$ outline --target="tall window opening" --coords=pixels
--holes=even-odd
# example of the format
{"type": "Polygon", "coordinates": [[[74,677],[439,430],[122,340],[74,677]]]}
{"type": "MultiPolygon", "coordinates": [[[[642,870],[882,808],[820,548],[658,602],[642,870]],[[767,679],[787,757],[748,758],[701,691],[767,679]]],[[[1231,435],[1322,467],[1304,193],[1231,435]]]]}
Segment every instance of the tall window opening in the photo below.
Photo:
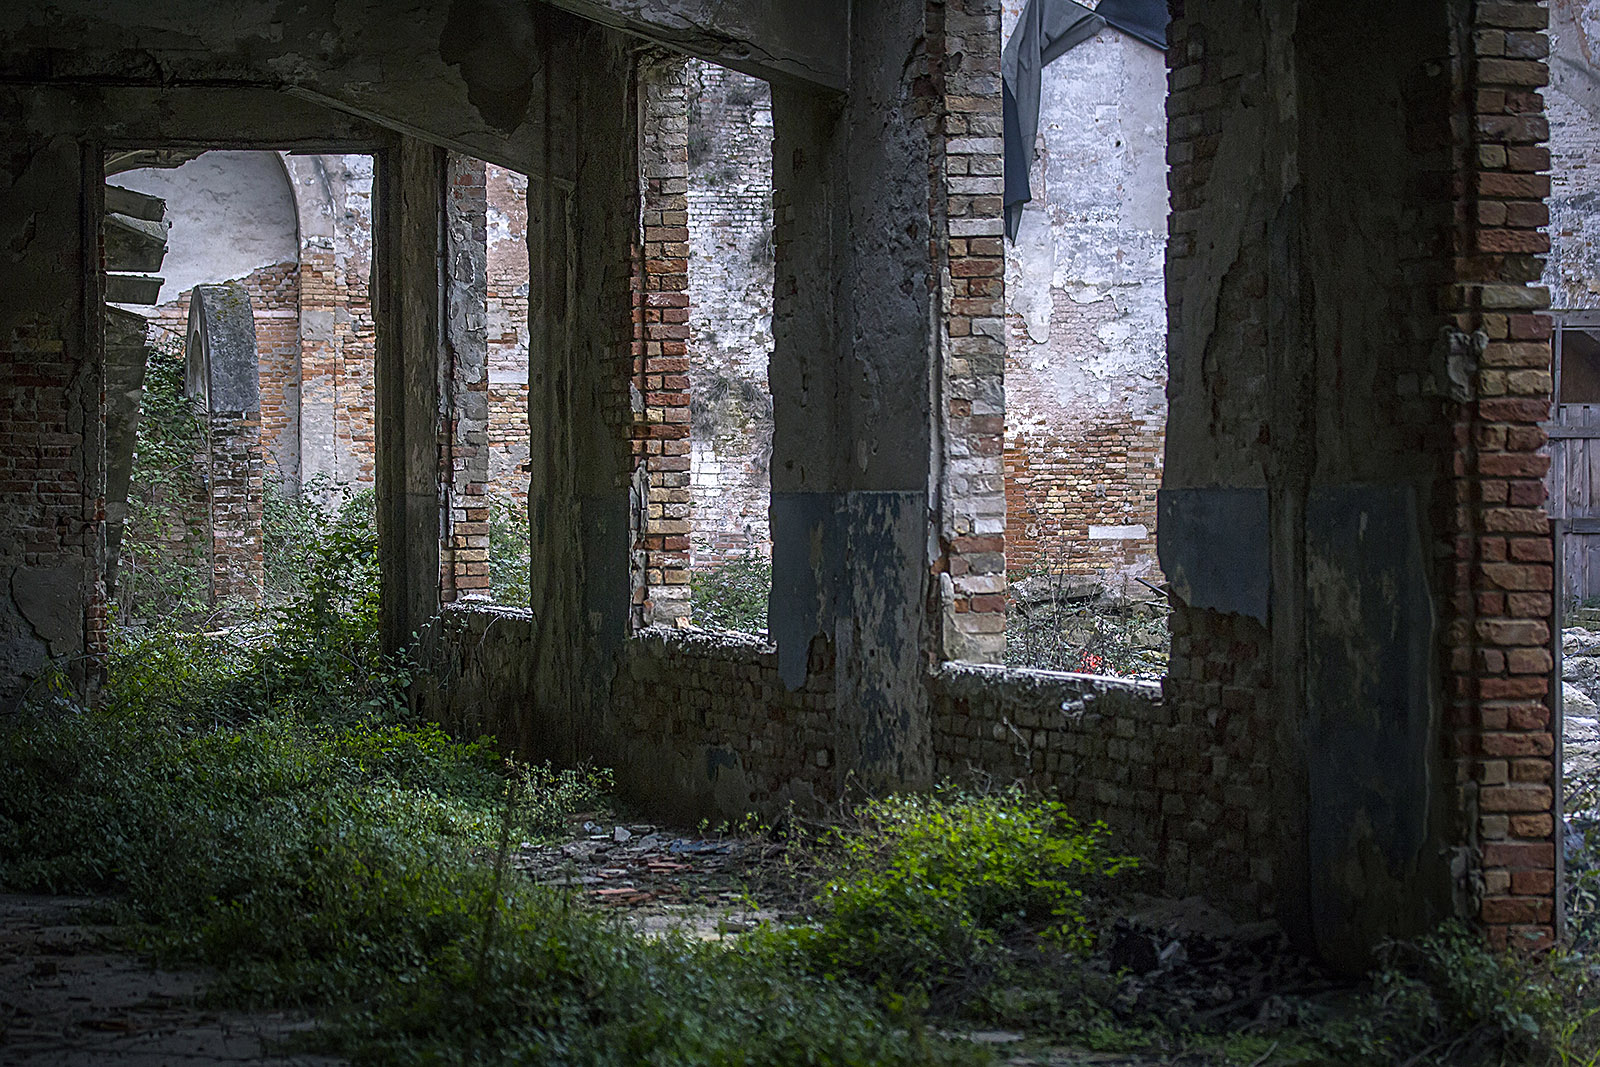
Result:
{"type": "Polygon", "coordinates": [[[774,262],[772,202],[772,110],[770,89],[763,80],[693,59],[686,68],[688,173],[686,222],[689,296],[687,347],[691,426],[689,535],[693,622],[702,627],[765,632],[771,579],[771,538],[768,517],[773,420],[768,368],[771,357],[774,262]]]}
{"type": "Polygon", "coordinates": [[[372,159],[365,155],[298,155],[268,151],[138,151],[114,152],[107,157],[106,217],[108,409],[108,580],[123,623],[189,617],[200,624],[281,604],[302,591],[316,544],[341,522],[374,537],[371,493],[375,456],[372,390],[375,334],[370,300],[372,159]]]}
{"type": "MultiPolygon", "coordinates": [[[[1111,24],[1102,27],[1042,68],[1036,142],[1029,146],[1031,196],[1006,252],[1006,350],[1004,388],[1005,567],[1008,580],[1005,663],[1015,666],[1150,678],[1164,675],[1167,646],[1165,603],[1156,555],[1156,495],[1160,484],[1166,414],[1164,263],[1168,206],[1166,152],[1166,68],[1163,52],[1111,24]]],[[[1008,1],[1003,8],[1005,37],[1009,39],[1023,4],[1008,1]]]]}

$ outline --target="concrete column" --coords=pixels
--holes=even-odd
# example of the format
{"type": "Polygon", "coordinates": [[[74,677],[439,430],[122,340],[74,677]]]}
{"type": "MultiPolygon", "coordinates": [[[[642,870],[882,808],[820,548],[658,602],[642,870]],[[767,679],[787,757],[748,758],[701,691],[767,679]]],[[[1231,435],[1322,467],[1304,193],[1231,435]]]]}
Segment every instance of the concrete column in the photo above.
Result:
{"type": "Polygon", "coordinates": [[[869,790],[919,787],[931,779],[931,732],[923,678],[934,654],[930,615],[931,565],[939,550],[930,536],[935,438],[933,395],[937,366],[938,276],[930,246],[939,238],[930,223],[930,155],[939,120],[929,98],[928,23],[920,6],[854,8],[851,28],[853,53],[879,58],[855,69],[850,93],[843,102],[774,86],[774,188],[777,258],[772,385],[774,405],[773,501],[774,583],[769,617],[786,685],[803,683],[812,639],[820,635],[836,645],[836,746],[841,777],[869,790]]]}
{"type": "Polygon", "coordinates": [[[390,652],[408,648],[419,629],[439,611],[440,535],[441,529],[439,452],[443,303],[440,269],[445,166],[444,151],[411,138],[402,138],[399,147],[381,155],[378,172],[376,417],[378,426],[377,507],[382,590],[381,627],[384,648],[390,652]]]}

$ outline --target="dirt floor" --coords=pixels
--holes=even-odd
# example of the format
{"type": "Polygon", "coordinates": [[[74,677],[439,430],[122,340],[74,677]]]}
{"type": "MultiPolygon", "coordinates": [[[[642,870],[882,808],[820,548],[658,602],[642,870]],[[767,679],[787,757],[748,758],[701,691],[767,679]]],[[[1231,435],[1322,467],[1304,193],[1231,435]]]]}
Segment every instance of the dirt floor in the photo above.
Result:
{"type": "Polygon", "coordinates": [[[209,1010],[201,1002],[206,975],[155,970],[117,940],[113,930],[90,922],[94,902],[81,899],[0,894],[0,1064],[4,1067],[164,1067],[168,1065],[260,1065],[264,1067],[330,1067],[343,1061],[325,1057],[274,1052],[312,1026],[309,1020],[280,1013],[250,1014],[209,1010]]]}

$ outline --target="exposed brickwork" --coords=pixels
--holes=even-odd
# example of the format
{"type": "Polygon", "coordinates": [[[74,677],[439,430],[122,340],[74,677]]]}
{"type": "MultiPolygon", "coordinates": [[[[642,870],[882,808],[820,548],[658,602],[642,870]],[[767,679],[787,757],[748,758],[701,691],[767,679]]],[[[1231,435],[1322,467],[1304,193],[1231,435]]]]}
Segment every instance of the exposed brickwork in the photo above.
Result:
{"type": "MultiPolygon", "coordinates": [[[[618,652],[605,713],[583,727],[578,756],[615,769],[619,788],[670,818],[737,818],[750,811],[781,812],[791,800],[804,810],[836,797],[834,655],[827,641],[818,637],[809,651],[806,683],[790,691],[778,676],[776,651],[761,639],[747,635],[655,628],[641,631],[618,652]]],[[[494,734],[508,749],[532,754],[562,748],[571,725],[541,716],[554,712],[528,692],[526,667],[536,640],[530,611],[455,604],[445,610],[418,695],[418,708],[456,728],[494,734]]]]}
{"type": "Polygon", "coordinates": [[[1005,270],[1002,205],[1003,141],[1000,87],[1000,9],[998,0],[929,0],[928,13],[933,86],[940,106],[932,161],[930,214],[939,226],[935,251],[943,291],[944,503],[939,531],[944,555],[936,564],[942,578],[945,655],[979,661],[998,659],[1004,643],[1005,540],[1006,512],[1003,455],[1005,412],[1005,270]]]}
{"type": "Polygon", "coordinates": [[[259,600],[263,584],[262,518],[264,465],[259,414],[254,412],[211,412],[206,421],[210,522],[211,595],[218,600],[230,597],[259,600]]]}
{"type": "Polygon", "coordinates": [[[1058,794],[1079,818],[1103,820],[1117,833],[1119,845],[1141,854],[1168,894],[1199,893],[1244,915],[1270,910],[1272,899],[1261,894],[1271,880],[1270,861],[1254,846],[1267,830],[1271,810],[1257,802],[1271,772],[1253,740],[1267,724],[1246,704],[1212,722],[1161,698],[1157,686],[1067,675],[950,664],[932,681],[936,773],[947,778],[1022,782],[1058,794]]]}
{"type": "Polygon", "coordinates": [[[529,258],[526,244],[528,179],[524,175],[492,165],[486,166],[488,230],[487,235],[487,298],[489,483],[491,495],[525,504],[528,488],[526,465],[530,462],[528,398],[528,336],[529,258]]]}
{"type": "Polygon", "coordinates": [[[635,589],[635,625],[644,626],[689,617],[690,468],[689,305],[687,202],[688,180],[688,121],[685,61],[678,57],[660,57],[640,64],[639,90],[641,230],[633,278],[633,379],[630,387],[633,488],[636,499],[634,541],[643,580],[635,589]]]}
{"type": "Polygon", "coordinates": [[[1071,436],[1035,439],[1019,434],[1008,438],[1005,456],[1007,503],[1006,564],[1011,581],[1035,571],[1101,576],[1149,570],[1155,555],[1156,497],[1160,484],[1164,422],[1111,417],[1073,427],[1071,436]]]}
{"type": "MultiPolygon", "coordinates": [[[[691,767],[703,761],[702,752],[721,751],[737,757],[739,801],[748,809],[774,810],[787,799],[832,798],[836,791],[832,649],[820,637],[812,643],[805,685],[791,692],[778,676],[776,649],[754,638],[655,631],[628,645],[612,687],[612,700],[624,727],[613,743],[624,753],[640,738],[647,738],[691,767]]],[[[658,762],[660,753],[653,749],[647,759],[658,762]]]]}
{"type": "Polygon", "coordinates": [[[487,288],[487,186],[486,163],[454,152],[448,154],[445,194],[447,257],[448,375],[441,401],[439,460],[446,521],[440,555],[441,598],[447,603],[464,596],[483,596],[489,588],[488,423],[489,370],[486,337],[486,307],[482,305],[487,288]]]}
{"type": "Polygon", "coordinates": [[[1553,935],[1553,873],[1560,836],[1554,821],[1554,744],[1549,707],[1552,541],[1545,510],[1546,436],[1539,423],[1548,417],[1552,386],[1548,321],[1534,312],[1548,305],[1548,290],[1538,286],[1547,250],[1548,130],[1539,89],[1548,82],[1545,5],[1532,0],[1475,5],[1471,55],[1461,57],[1473,117],[1460,153],[1456,280],[1452,295],[1456,329],[1483,344],[1476,377],[1476,400],[1457,407],[1452,528],[1456,539],[1447,652],[1448,717],[1465,838],[1476,865],[1477,916],[1498,944],[1547,944],[1553,935]]]}
{"type": "Polygon", "coordinates": [[[771,325],[774,279],[772,239],[772,122],[770,89],[762,80],[693,59],[688,65],[688,187],[689,279],[692,308],[688,349],[692,424],[692,557],[696,569],[772,551],[768,521],[772,417],[768,370],[772,347],[771,325]]]}

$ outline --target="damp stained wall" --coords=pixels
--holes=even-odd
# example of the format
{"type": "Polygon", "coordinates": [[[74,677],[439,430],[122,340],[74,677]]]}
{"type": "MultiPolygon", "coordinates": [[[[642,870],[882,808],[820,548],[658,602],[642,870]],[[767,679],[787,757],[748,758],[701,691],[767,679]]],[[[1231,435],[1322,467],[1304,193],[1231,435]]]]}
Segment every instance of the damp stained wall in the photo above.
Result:
{"type": "Polygon", "coordinates": [[[172,169],[148,168],[121,173],[110,179],[111,183],[165,199],[171,228],[162,269],[163,283],[157,303],[166,304],[200,284],[211,284],[242,279],[260,267],[298,261],[296,208],[282,160],[273,152],[211,151],[172,169]]]}
{"type": "MultiPolygon", "coordinates": [[[[1147,575],[1154,570],[1155,512],[1166,407],[1164,258],[1167,223],[1165,55],[1109,26],[1043,68],[1039,134],[1031,176],[1034,200],[1025,208],[1017,241],[1007,244],[1006,482],[1008,498],[1007,561],[1014,578],[1041,569],[1094,576],[1113,583],[1123,575],[1147,575]]],[[[1002,5],[1007,37],[1021,11],[1020,0],[1002,5]]]]}
{"type": "Polygon", "coordinates": [[[688,344],[691,411],[692,566],[703,567],[749,556],[771,556],[768,517],[772,436],[772,401],[768,384],[774,275],[772,213],[772,121],[770,88],[761,80],[710,64],[692,60],[688,65],[689,157],[688,205],[690,336],[688,344]]]}

